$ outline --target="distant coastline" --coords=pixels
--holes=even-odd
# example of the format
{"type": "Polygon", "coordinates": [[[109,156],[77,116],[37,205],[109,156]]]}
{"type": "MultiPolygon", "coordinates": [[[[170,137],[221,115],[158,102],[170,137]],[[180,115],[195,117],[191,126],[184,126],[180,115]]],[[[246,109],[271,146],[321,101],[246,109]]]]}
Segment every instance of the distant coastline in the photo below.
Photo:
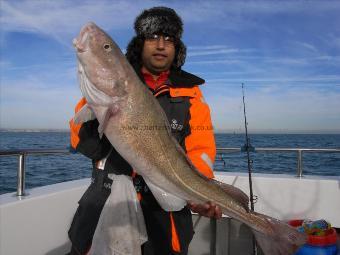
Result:
{"type": "Polygon", "coordinates": [[[67,129],[27,129],[29,128],[25,129],[21,129],[17,128],[10,129],[0,128],[0,133],[3,132],[38,132],[36,133],[41,132],[69,132],[69,130],[67,129]]]}
{"type": "MultiPolygon", "coordinates": [[[[334,129],[333,131],[332,129],[326,130],[298,130],[276,129],[268,129],[264,130],[260,129],[248,129],[249,134],[317,134],[323,134],[340,135],[340,130],[334,129]]],[[[40,132],[63,132],[68,133],[70,129],[57,129],[37,128],[0,128],[0,133],[3,132],[31,132],[31,133],[35,132],[39,133],[40,132]]],[[[238,130],[232,129],[215,129],[215,133],[218,134],[245,134],[244,130],[236,129],[238,130]]]]}
{"type": "MultiPolygon", "coordinates": [[[[296,130],[276,129],[260,130],[256,130],[248,129],[248,133],[251,134],[302,134],[300,135],[305,134],[311,135],[309,134],[321,135],[323,134],[328,135],[326,134],[333,135],[340,135],[340,130],[335,130],[337,129],[331,130],[296,130]]],[[[232,130],[226,129],[228,130],[219,129],[215,129],[215,133],[218,134],[245,134],[245,130],[232,130]]]]}

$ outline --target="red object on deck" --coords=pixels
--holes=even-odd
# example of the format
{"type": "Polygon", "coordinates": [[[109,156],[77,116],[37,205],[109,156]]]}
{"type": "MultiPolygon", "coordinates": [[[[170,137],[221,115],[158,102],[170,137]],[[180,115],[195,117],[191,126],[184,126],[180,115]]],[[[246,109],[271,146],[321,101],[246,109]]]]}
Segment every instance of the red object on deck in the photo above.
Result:
{"type": "MultiPolygon", "coordinates": [[[[337,243],[337,234],[334,228],[330,228],[332,229],[328,230],[326,235],[322,236],[312,235],[308,235],[307,243],[314,246],[324,246],[333,245],[337,243]]],[[[303,221],[304,220],[292,220],[287,223],[293,227],[298,227],[302,225],[303,221]]]]}

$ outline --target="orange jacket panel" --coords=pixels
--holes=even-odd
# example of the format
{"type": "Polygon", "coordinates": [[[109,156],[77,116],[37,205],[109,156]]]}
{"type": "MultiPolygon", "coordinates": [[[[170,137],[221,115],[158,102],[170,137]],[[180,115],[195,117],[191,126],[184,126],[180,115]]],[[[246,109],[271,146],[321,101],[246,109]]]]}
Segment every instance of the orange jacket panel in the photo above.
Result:
{"type": "Polygon", "coordinates": [[[209,178],[214,178],[213,169],[213,164],[215,159],[216,153],[216,148],[212,124],[210,114],[210,110],[208,106],[205,102],[202,94],[198,86],[196,86],[192,88],[178,88],[174,89],[170,88],[170,94],[172,97],[183,96],[189,96],[191,105],[189,110],[190,112],[190,118],[189,123],[191,132],[185,139],[185,144],[187,155],[197,169],[203,174],[209,178]]]}
{"type": "Polygon", "coordinates": [[[182,251],[181,250],[179,238],[178,236],[176,227],[172,212],[170,212],[169,215],[170,215],[171,229],[171,242],[173,251],[178,252],[182,251]]]}
{"type": "MultiPolygon", "coordinates": [[[[70,139],[71,145],[73,149],[77,149],[76,148],[79,142],[79,131],[82,125],[82,123],[75,124],[72,117],[72,119],[69,121],[70,129],[70,139]]],[[[85,98],[82,98],[77,104],[75,108],[75,113],[76,113],[87,103],[85,98]]]]}

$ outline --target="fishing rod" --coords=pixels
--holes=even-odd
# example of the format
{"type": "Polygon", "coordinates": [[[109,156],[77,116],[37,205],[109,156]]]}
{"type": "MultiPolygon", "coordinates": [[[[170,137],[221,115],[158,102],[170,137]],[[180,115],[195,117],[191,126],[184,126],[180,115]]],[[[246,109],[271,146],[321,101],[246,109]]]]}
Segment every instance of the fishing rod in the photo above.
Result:
{"type": "Polygon", "coordinates": [[[245,98],[244,89],[244,85],[242,82],[242,86],[243,104],[244,119],[245,131],[246,141],[244,150],[247,152],[247,156],[248,172],[249,182],[250,196],[250,200],[251,210],[254,211],[254,198],[252,184],[252,161],[250,158],[250,151],[254,151],[254,149],[251,145],[250,143],[250,139],[248,136],[248,127],[247,129],[248,124],[246,114],[245,98]]]}
{"type": "MultiPolygon", "coordinates": [[[[254,147],[250,145],[250,139],[248,136],[248,127],[247,129],[248,124],[246,115],[245,96],[244,89],[244,85],[242,82],[243,107],[244,119],[245,130],[246,142],[243,148],[247,153],[247,157],[248,173],[249,181],[250,197],[250,201],[251,211],[254,211],[254,199],[252,183],[252,161],[250,158],[250,150],[253,151],[254,151],[254,147]]],[[[253,254],[256,255],[257,253],[257,247],[254,237],[253,239],[253,254]]]]}

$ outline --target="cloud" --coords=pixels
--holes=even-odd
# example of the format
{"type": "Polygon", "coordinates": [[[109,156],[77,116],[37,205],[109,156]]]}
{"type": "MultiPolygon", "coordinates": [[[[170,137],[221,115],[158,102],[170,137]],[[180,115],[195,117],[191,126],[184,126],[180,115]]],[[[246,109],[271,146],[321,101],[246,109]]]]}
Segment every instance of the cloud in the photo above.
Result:
{"type": "Polygon", "coordinates": [[[334,45],[338,48],[340,48],[340,37],[336,38],[334,40],[334,45]]]}
{"type": "Polygon", "coordinates": [[[139,14],[142,9],[154,6],[164,5],[175,8],[185,21],[185,24],[190,23],[203,23],[210,20],[225,20],[223,26],[237,29],[241,26],[234,26],[238,23],[251,25],[254,21],[249,19],[249,15],[261,15],[283,13],[311,13],[313,14],[327,11],[331,11],[335,12],[340,9],[340,3],[333,1],[315,1],[311,4],[307,4],[303,1],[213,1],[209,2],[201,0],[199,1],[189,1],[185,4],[181,1],[173,1],[165,3],[162,1],[125,1],[121,0],[115,1],[104,0],[92,1],[70,1],[66,0],[52,1],[53,0],[39,1],[24,0],[22,1],[13,1],[1,0],[2,17],[1,21],[2,25],[1,29],[7,32],[16,31],[37,33],[41,33],[54,38],[61,42],[64,42],[64,36],[74,36],[83,24],[91,20],[96,22],[107,30],[127,28],[132,29],[132,25],[135,17],[139,14]]]}
{"type": "Polygon", "coordinates": [[[187,61],[187,65],[210,65],[227,64],[239,64],[243,62],[241,60],[233,59],[213,59],[211,60],[200,60],[196,61],[190,60],[187,61]]]}
{"type": "Polygon", "coordinates": [[[247,49],[241,48],[235,48],[224,45],[206,45],[204,46],[188,46],[188,58],[186,62],[187,64],[191,65],[191,64],[195,65],[218,64],[239,64],[245,61],[253,60],[255,59],[259,59],[260,57],[253,54],[258,50],[253,49],[245,48],[247,49]],[[195,60],[199,57],[200,60],[195,60]]]}
{"type": "Polygon", "coordinates": [[[229,78],[213,79],[209,79],[208,81],[209,83],[222,84],[247,82],[250,83],[276,83],[285,84],[300,83],[304,83],[304,85],[308,85],[308,84],[312,85],[316,83],[315,85],[318,85],[326,83],[330,85],[331,86],[333,86],[340,83],[340,75],[320,75],[322,76],[302,77],[291,77],[283,78],[274,76],[272,77],[250,78],[229,78]]]}
{"type": "Polygon", "coordinates": [[[0,60],[0,69],[9,68],[11,67],[11,62],[9,61],[4,60],[0,60]]]}
{"type": "Polygon", "coordinates": [[[312,17],[316,15],[320,16],[325,13],[333,13],[335,18],[340,10],[340,3],[336,1],[314,1],[306,3],[306,1],[293,1],[289,0],[279,1],[268,1],[264,0],[250,1],[245,0],[231,1],[202,1],[186,1],[186,5],[183,5],[182,1],[172,1],[170,6],[175,8],[181,14],[187,24],[193,23],[210,24],[212,29],[216,24],[216,28],[239,32],[241,30],[258,28],[262,31],[266,30],[266,26],[261,25],[261,20],[270,17],[281,15],[295,15],[304,16],[306,15],[312,17]],[[222,19],[224,23],[220,23],[222,19]]]}
{"type": "Polygon", "coordinates": [[[199,45],[195,45],[197,46],[189,46],[188,49],[189,51],[193,51],[210,50],[216,50],[225,49],[228,47],[225,45],[203,45],[205,46],[199,45]]]}
{"type": "Polygon", "coordinates": [[[62,43],[69,42],[70,38],[76,35],[82,25],[89,21],[94,21],[106,29],[116,29],[128,27],[132,29],[134,16],[138,14],[140,10],[140,5],[132,2],[120,1],[68,1],[64,0],[58,1],[30,1],[2,1],[2,29],[5,32],[11,32],[15,31],[22,32],[26,32],[42,34],[53,38],[62,43]]]}
{"type": "Polygon", "coordinates": [[[293,1],[289,0],[279,1],[268,1],[264,0],[256,1],[250,1],[242,0],[240,1],[227,1],[229,2],[220,1],[225,10],[226,16],[229,13],[259,14],[268,14],[291,13],[308,13],[315,14],[319,13],[323,11],[330,11],[337,12],[340,8],[340,3],[335,1],[313,1],[308,4],[304,1],[293,1]]]}
{"type": "Polygon", "coordinates": [[[27,79],[13,82],[6,82],[6,86],[1,88],[0,103],[1,101],[0,118],[1,128],[45,128],[66,129],[68,125],[68,120],[72,117],[74,106],[81,97],[79,89],[75,85],[63,86],[58,86],[56,83],[55,86],[46,85],[38,80],[25,80],[27,79]]]}
{"type": "Polygon", "coordinates": [[[195,52],[187,55],[190,59],[187,60],[187,64],[199,65],[224,64],[235,64],[235,63],[248,65],[256,61],[256,66],[263,65],[267,65],[267,67],[273,67],[267,64],[274,64],[281,67],[285,66],[289,67],[294,66],[308,66],[323,65],[325,64],[333,66],[338,66],[340,63],[340,56],[334,56],[322,55],[315,57],[285,57],[275,56],[271,57],[251,56],[231,56],[229,55],[225,57],[221,55],[217,58],[198,60],[193,60],[189,57],[200,56],[207,56],[225,53],[232,53],[232,51],[221,51],[220,53],[216,52],[202,52],[202,54],[195,52]]]}
{"type": "MultiPolygon", "coordinates": [[[[133,23],[136,16],[143,9],[153,6],[166,5],[176,9],[183,19],[186,35],[199,30],[205,36],[203,41],[196,41],[194,45],[188,45],[188,57],[185,68],[191,69],[207,80],[207,86],[203,86],[207,99],[211,104],[214,118],[218,127],[243,127],[243,121],[239,87],[243,81],[248,87],[249,113],[252,127],[257,128],[300,127],[304,124],[306,128],[340,124],[335,120],[338,115],[339,103],[340,76],[338,70],[340,59],[338,52],[340,41],[338,31],[331,26],[339,21],[340,2],[330,1],[312,1],[307,4],[303,1],[186,1],[185,5],[182,1],[111,1],[107,0],[91,1],[48,0],[44,1],[23,0],[19,1],[1,0],[1,46],[11,43],[9,33],[18,31],[22,39],[28,33],[34,33],[41,37],[51,38],[64,45],[71,47],[70,40],[77,35],[82,25],[91,19],[110,33],[115,30],[133,34],[133,23]],[[304,26],[312,20],[319,24],[312,33],[304,26]],[[287,17],[284,23],[280,18],[287,17]]],[[[27,63],[14,53],[9,53],[0,61],[0,68],[3,75],[0,99],[1,107],[1,125],[20,126],[30,125],[40,127],[67,127],[67,122],[80,95],[79,90],[75,84],[75,59],[72,51],[61,48],[60,52],[68,52],[59,59],[46,55],[46,62],[29,59],[27,63]]],[[[50,40],[37,40],[33,43],[44,45],[48,52],[50,40]]]]}
{"type": "Polygon", "coordinates": [[[188,57],[205,56],[216,55],[220,55],[225,54],[236,53],[240,51],[238,49],[224,48],[225,49],[208,50],[191,51],[188,53],[188,57]]]}
{"type": "Polygon", "coordinates": [[[305,42],[295,42],[296,45],[300,47],[308,50],[314,52],[318,52],[318,51],[317,47],[309,43],[305,42]]]}
{"type": "MultiPolygon", "coordinates": [[[[299,130],[312,131],[319,130],[340,132],[340,92],[329,91],[324,93],[319,93],[319,91],[308,88],[295,87],[287,91],[283,91],[278,87],[272,86],[268,91],[266,86],[263,89],[254,91],[249,88],[246,91],[246,101],[247,117],[250,131],[255,130],[299,130]],[[273,93],[273,91],[280,91],[280,93],[273,93]]],[[[214,126],[218,129],[239,130],[243,130],[243,113],[241,92],[239,95],[231,95],[225,94],[206,96],[206,100],[209,104],[211,109],[214,126]]],[[[205,94],[209,94],[207,90],[205,94]]]]}

